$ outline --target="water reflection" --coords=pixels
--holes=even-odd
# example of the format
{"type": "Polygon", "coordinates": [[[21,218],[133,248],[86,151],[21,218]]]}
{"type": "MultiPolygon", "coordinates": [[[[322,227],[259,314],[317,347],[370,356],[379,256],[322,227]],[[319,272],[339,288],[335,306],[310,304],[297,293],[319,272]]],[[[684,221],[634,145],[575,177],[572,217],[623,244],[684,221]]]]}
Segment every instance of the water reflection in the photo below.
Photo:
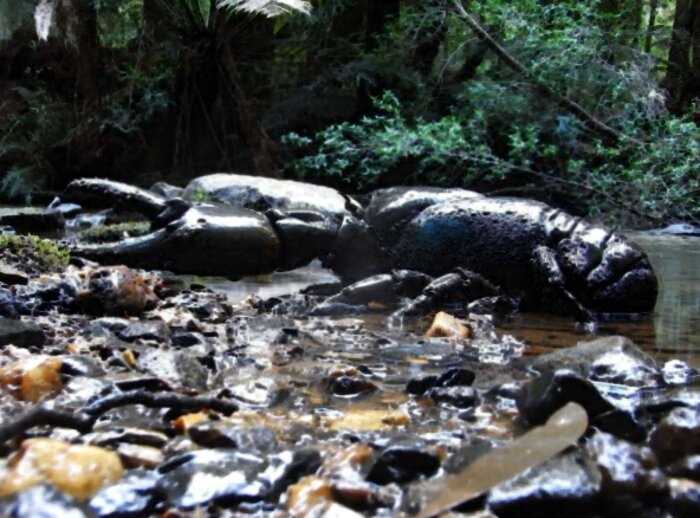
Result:
{"type": "Polygon", "coordinates": [[[283,272],[276,272],[272,274],[246,278],[236,281],[218,277],[208,277],[182,276],[189,281],[205,285],[213,290],[225,293],[230,301],[237,303],[251,296],[255,296],[264,299],[292,293],[312,285],[333,282],[338,279],[329,271],[322,268],[319,261],[314,261],[311,265],[293,271],[283,272]]]}
{"type": "MultiPolygon", "coordinates": [[[[646,250],[660,280],[660,295],[653,318],[632,322],[604,323],[595,330],[595,335],[621,334],[627,336],[648,351],[662,358],[673,356],[682,358],[700,368],[700,239],[690,237],[660,236],[638,233],[629,236],[646,250]]],[[[513,320],[502,324],[502,328],[524,340],[530,345],[530,353],[535,354],[551,348],[565,347],[593,334],[566,319],[543,315],[519,315],[513,320]]]]}

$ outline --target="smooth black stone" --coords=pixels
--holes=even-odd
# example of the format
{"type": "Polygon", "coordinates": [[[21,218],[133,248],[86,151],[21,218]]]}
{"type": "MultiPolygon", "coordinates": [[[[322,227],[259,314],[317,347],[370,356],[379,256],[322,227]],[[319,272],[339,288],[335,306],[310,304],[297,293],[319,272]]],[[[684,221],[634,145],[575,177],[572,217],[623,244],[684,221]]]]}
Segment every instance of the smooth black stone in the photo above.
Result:
{"type": "Polygon", "coordinates": [[[222,422],[205,422],[194,426],[188,430],[189,437],[199,445],[210,448],[235,448],[243,452],[253,452],[261,454],[269,454],[278,449],[278,443],[274,432],[268,428],[262,427],[244,428],[228,425],[222,422]]]}
{"type": "Polygon", "coordinates": [[[207,345],[206,339],[204,337],[201,333],[191,332],[185,332],[183,333],[178,333],[172,336],[171,341],[172,345],[176,347],[180,347],[184,348],[191,347],[199,345],[207,345]]]}
{"type": "Polygon", "coordinates": [[[663,464],[667,464],[689,455],[700,454],[700,408],[675,408],[667,416],[659,422],[652,432],[649,441],[650,445],[663,464]]]}
{"type": "Polygon", "coordinates": [[[591,425],[603,431],[622,439],[637,443],[645,441],[648,435],[648,430],[636,417],[626,410],[619,409],[615,409],[593,417],[591,421],[591,425]]]}
{"type": "Polygon", "coordinates": [[[700,455],[691,455],[675,462],[666,468],[666,473],[671,477],[691,479],[691,480],[700,481],[700,455]]]}
{"type": "Polygon", "coordinates": [[[313,450],[303,450],[299,452],[284,452],[274,455],[259,456],[251,453],[217,449],[196,450],[172,459],[158,469],[163,476],[161,485],[168,495],[168,504],[183,509],[192,509],[213,503],[226,507],[236,506],[242,503],[254,503],[279,496],[289,485],[294,483],[300,478],[316,471],[320,465],[320,455],[309,453],[313,450]]]}
{"type": "Polygon", "coordinates": [[[426,394],[428,396],[436,402],[441,403],[447,403],[459,408],[469,408],[475,406],[478,400],[478,396],[476,391],[473,387],[459,386],[455,386],[451,387],[436,387],[429,390],[426,394]]]}
{"type": "Polygon", "coordinates": [[[39,325],[31,322],[0,317],[0,346],[5,346],[11,344],[19,347],[42,346],[46,343],[46,337],[44,332],[39,325]]]}
{"type": "Polygon", "coordinates": [[[13,214],[0,217],[0,225],[5,226],[10,226],[19,233],[45,234],[51,232],[64,229],[65,223],[65,218],[60,212],[49,211],[38,213],[27,213],[13,214]]]}
{"type": "Polygon", "coordinates": [[[659,468],[654,453],[648,448],[637,446],[602,432],[596,432],[588,441],[587,448],[597,464],[603,476],[603,494],[606,507],[618,513],[634,513],[664,500],[669,490],[668,480],[659,468]]]}
{"type": "Polygon", "coordinates": [[[61,374],[69,376],[84,376],[93,378],[105,375],[105,372],[103,368],[95,358],[88,356],[71,355],[62,358],[61,367],[61,374]]]}
{"type": "Polygon", "coordinates": [[[488,508],[500,518],[538,518],[563,515],[568,518],[593,516],[598,504],[601,491],[601,475],[597,468],[587,456],[574,452],[557,457],[537,467],[529,469],[510,480],[493,488],[487,499],[488,508]]]}
{"type": "Polygon", "coordinates": [[[440,466],[440,461],[437,456],[422,449],[420,445],[410,444],[397,444],[386,447],[378,456],[367,477],[368,481],[382,485],[393,483],[409,483],[421,477],[429,477],[435,474],[440,466]]]}
{"type": "Polygon", "coordinates": [[[370,393],[377,390],[377,386],[367,380],[361,378],[348,376],[340,376],[329,381],[329,389],[332,394],[338,396],[355,396],[370,393]]]}
{"type": "Polygon", "coordinates": [[[167,326],[161,320],[156,320],[152,321],[141,321],[129,324],[125,329],[117,332],[117,335],[123,340],[127,342],[133,342],[137,340],[149,340],[161,343],[167,339],[168,333],[167,326]]]}
{"type": "Polygon", "coordinates": [[[437,380],[437,386],[443,387],[464,386],[470,386],[474,381],[475,377],[475,373],[466,369],[460,368],[451,368],[442,373],[437,380]]]}
{"type": "Polygon", "coordinates": [[[406,392],[410,394],[419,395],[423,395],[432,388],[439,387],[470,386],[474,382],[475,376],[474,372],[468,370],[463,368],[451,368],[446,370],[438,376],[431,375],[413,379],[408,382],[406,386],[406,392]]]}
{"type": "Polygon", "coordinates": [[[592,383],[571,370],[562,369],[555,372],[547,372],[530,381],[524,385],[516,401],[518,409],[523,417],[532,424],[544,423],[554,412],[569,402],[575,402],[584,407],[591,419],[615,408],[602,397],[596,388],[592,383]]]}
{"type": "Polygon", "coordinates": [[[89,516],[74,500],[51,486],[42,484],[26,490],[14,496],[0,501],[0,513],[3,517],[20,518],[85,518],[89,516]]]}
{"type": "Polygon", "coordinates": [[[438,376],[425,376],[425,377],[413,379],[408,382],[406,386],[406,392],[410,394],[417,395],[421,395],[425,394],[428,390],[436,386],[438,381],[438,376]]]}

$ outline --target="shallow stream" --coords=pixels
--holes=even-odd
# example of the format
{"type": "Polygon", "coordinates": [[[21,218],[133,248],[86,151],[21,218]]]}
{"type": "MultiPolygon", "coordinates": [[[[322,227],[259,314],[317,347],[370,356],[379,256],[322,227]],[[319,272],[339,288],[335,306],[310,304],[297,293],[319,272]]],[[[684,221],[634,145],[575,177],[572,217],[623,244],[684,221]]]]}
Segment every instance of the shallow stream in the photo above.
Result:
{"type": "MultiPolygon", "coordinates": [[[[499,322],[499,328],[524,341],[529,347],[525,354],[537,354],[552,349],[571,346],[583,339],[599,336],[620,334],[628,337],[644,349],[661,358],[673,357],[682,359],[696,367],[700,367],[700,237],[665,236],[639,232],[629,235],[647,251],[661,282],[659,299],[653,316],[630,322],[604,322],[594,329],[580,327],[570,319],[549,315],[521,314],[505,322],[499,322]]],[[[313,284],[329,282],[335,279],[331,271],[325,270],[317,262],[307,267],[293,271],[235,281],[218,278],[194,278],[199,282],[215,290],[226,294],[232,302],[239,302],[250,296],[265,298],[291,293],[313,284]]],[[[386,325],[385,318],[375,315],[362,317],[370,328],[378,329],[386,325]]],[[[409,325],[409,330],[416,327],[409,325]]]]}

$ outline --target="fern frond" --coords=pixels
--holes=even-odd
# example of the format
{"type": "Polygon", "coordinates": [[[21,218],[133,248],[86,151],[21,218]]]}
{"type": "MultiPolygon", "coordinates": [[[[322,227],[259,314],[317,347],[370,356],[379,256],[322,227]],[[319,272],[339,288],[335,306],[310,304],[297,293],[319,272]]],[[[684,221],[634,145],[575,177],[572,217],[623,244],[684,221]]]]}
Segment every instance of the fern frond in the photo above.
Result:
{"type": "Polygon", "coordinates": [[[54,22],[55,4],[55,0],[41,0],[36,7],[34,12],[35,24],[37,35],[40,40],[48,40],[49,34],[54,22]]]}
{"type": "Polygon", "coordinates": [[[297,13],[310,14],[311,10],[311,3],[306,0],[220,0],[217,5],[220,8],[227,8],[247,12],[253,14],[261,14],[268,17],[274,17],[287,14],[297,13]]]}

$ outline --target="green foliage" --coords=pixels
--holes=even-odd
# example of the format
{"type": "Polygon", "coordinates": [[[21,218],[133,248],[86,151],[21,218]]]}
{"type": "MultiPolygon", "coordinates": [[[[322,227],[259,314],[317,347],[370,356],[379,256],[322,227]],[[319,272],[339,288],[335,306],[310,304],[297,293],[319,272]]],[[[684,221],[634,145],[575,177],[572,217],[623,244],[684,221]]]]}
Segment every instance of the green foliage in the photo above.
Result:
{"type": "Polygon", "coordinates": [[[402,114],[399,102],[395,95],[387,91],[382,98],[375,99],[375,106],[381,113],[371,117],[365,117],[357,124],[343,123],[329,127],[318,134],[314,140],[293,134],[283,137],[283,143],[302,150],[315,144],[317,151],[293,163],[293,170],[299,177],[317,179],[327,176],[336,177],[356,187],[364,189],[376,186],[383,176],[407,165],[411,172],[401,179],[405,182],[437,185],[469,183],[471,172],[465,165],[470,158],[466,150],[479,145],[475,140],[479,131],[468,132],[456,117],[450,116],[431,122],[421,119],[409,120],[402,114]]]}
{"type": "Polygon", "coordinates": [[[195,187],[192,192],[190,196],[190,200],[195,203],[210,203],[214,201],[211,196],[207,191],[200,187],[195,187]]]}
{"type": "Polygon", "coordinates": [[[101,43],[107,47],[126,47],[138,37],[142,27],[142,18],[143,0],[94,0],[98,14],[99,31],[101,39],[101,43]]]}
{"type": "Polygon", "coordinates": [[[60,246],[53,241],[32,235],[22,235],[0,234],[0,250],[4,256],[8,256],[19,262],[26,267],[29,263],[35,266],[41,271],[58,271],[68,266],[70,259],[70,252],[65,248],[60,246]]]}
{"type": "MultiPolygon", "coordinates": [[[[461,64],[473,50],[474,36],[457,17],[448,21],[447,37],[431,77],[452,99],[446,110],[435,105],[434,89],[419,97],[403,89],[402,95],[387,93],[374,103],[377,113],[357,121],[333,125],[313,136],[287,135],[283,141],[297,154],[289,166],[294,175],[317,180],[340,179],[354,188],[363,189],[399,182],[498,189],[503,185],[513,192],[520,190],[567,198],[583,212],[622,224],[647,224],[669,220],[700,220],[700,207],[697,201],[700,164],[698,126],[691,121],[667,114],[653,59],[630,46],[640,34],[630,33],[630,26],[621,23],[622,14],[606,13],[599,1],[544,3],[536,0],[490,1],[473,4],[482,20],[490,20],[489,30],[541,81],[576,101],[624,134],[645,142],[642,147],[623,142],[605,146],[578,119],[541,94],[520,76],[488,54],[481,63],[475,78],[463,83],[448,83],[452,73],[458,75],[461,64]]],[[[405,10],[385,42],[396,42],[435,13],[405,10]]],[[[410,47],[388,49],[383,43],[376,58],[391,67],[410,58],[410,47]]]]}
{"type": "MultiPolygon", "coordinates": [[[[666,117],[652,122],[645,118],[640,121],[630,121],[623,130],[630,134],[641,133],[638,124],[645,123],[645,146],[605,146],[595,139],[585,146],[580,143],[583,130],[577,121],[562,115],[554,135],[537,123],[519,120],[520,106],[512,106],[514,123],[503,133],[508,152],[499,154],[488,130],[489,120],[483,110],[474,110],[465,115],[449,115],[434,121],[406,118],[395,95],[387,93],[377,103],[378,115],[361,119],[357,124],[345,123],[332,126],[320,132],[312,139],[294,134],[287,135],[283,140],[287,145],[308,154],[292,162],[291,169],[298,177],[315,179],[336,178],[360,189],[377,188],[388,175],[393,183],[472,187],[475,182],[509,182],[519,184],[524,177],[566,193],[591,215],[622,223],[636,224],[673,219],[700,221],[700,206],[697,202],[700,184],[700,127],[688,120],[666,117]],[[405,170],[397,180],[394,174],[404,166],[405,170]]],[[[473,101],[482,107],[499,92],[471,90],[473,101]]]]}

